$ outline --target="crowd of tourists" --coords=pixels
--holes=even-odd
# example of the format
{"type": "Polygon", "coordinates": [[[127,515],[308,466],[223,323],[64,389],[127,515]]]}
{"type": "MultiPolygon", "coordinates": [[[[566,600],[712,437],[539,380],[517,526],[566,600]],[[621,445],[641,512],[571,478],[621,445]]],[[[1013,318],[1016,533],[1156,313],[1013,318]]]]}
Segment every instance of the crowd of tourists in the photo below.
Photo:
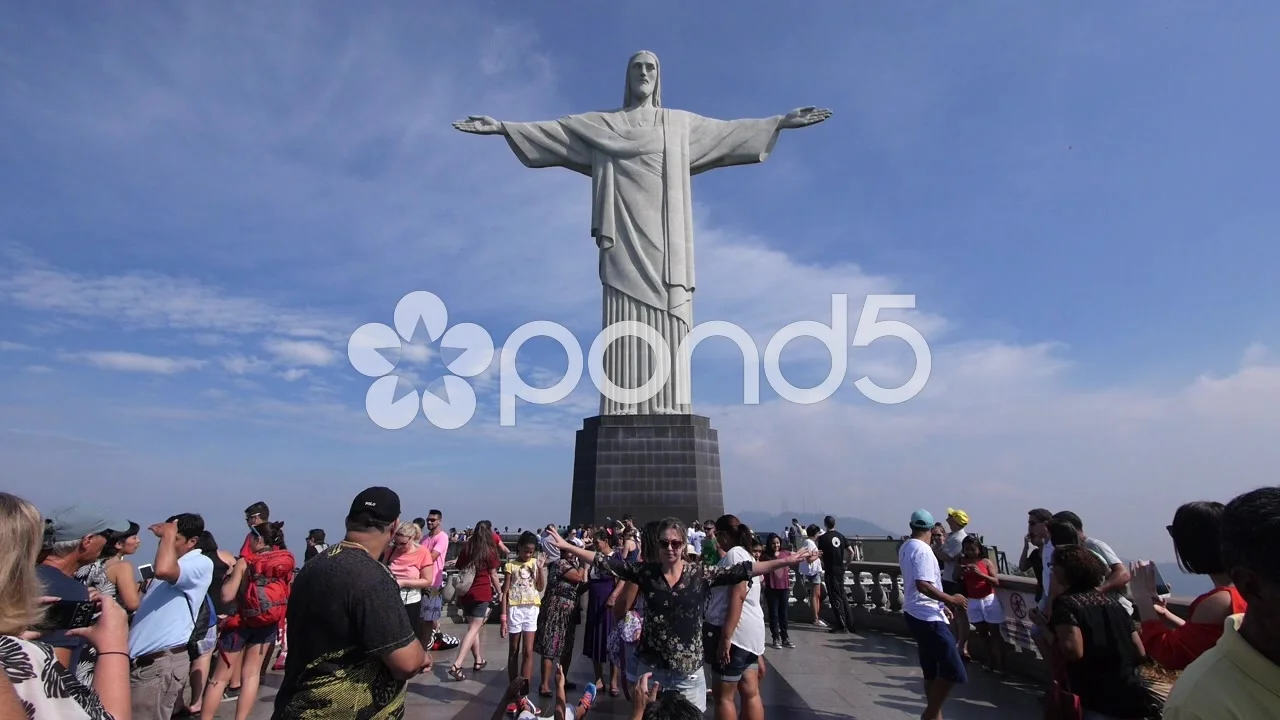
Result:
{"type": "MultiPolygon", "coordinates": [[[[1085,719],[1247,720],[1280,717],[1280,568],[1274,549],[1280,545],[1280,487],[1265,487],[1240,495],[1229,502],[1199,501],[1181,505],[1166,528],[1182,572],[1209,577],[1213,587],[1192,600],[1183,618],[1167,607],[1168,589],[1160,587],[1158,571],[1151,562],[1125,563],[1108,544],[1085,533],[1083,520],[1074,512],[1031,509],[1018,569],[1035,574],[1037,605],[1030,610],[1034,642],[1051,671],[1051,683],[1044,694],[1046,717],[1085,719]]],[[[926,690],[924,720],[941,720],[943,704],[955,685],[968,682],[970,627],[983,639],[990,672],[1005,671],[1000,628],[1006,618],[993,592],[1001,580],[979,539],[970,532],[967,512],[948,508],[944,523],[937,523],[927,510],[917,510],[907,521],[911,532],[899,549],[905,622],[917,645],[926,690]]]]}
{"type": "MultiPolygon", "coordinates": [[[[441,677],[460,683],[488,668],[481,636],[494,613],[507,647],[508,690],[494,716],[582,718],[606,695],[625,697],[635,719],[701,718],[710,706],[717,720],[764,718],[759,682],[767,674],[766,651],[793,649],[788,609],[793,594],[811,609],[812,623],[832,633],[853,633],[856,619],[844,586],[855,547],[830,518],[806,528],[796,522],[779,534],[754,532],[732,515],[690,524],[671,518],[638,526],[630,516],[596,526],[519,531],[509,546],[487,520],[460,532],[444,530],[439,509],[407,522],[395,491],[372,486],[352,500],[341,541],[328,545],[323,529],[309,531],[300,566],[265,502],[245,509],[248,533],[235,554],[219,547],[199,514],[180,513],[145,528],[158,542],[152,562],[134,565],[142,526],[81,503],[42,512],[21,498],[0,492],[0,650],[0,717],[212,719],[224,702],[234,702],[236,720],[248,718],[267,670],[282,670],[273,718],[402,717],[407,683],[450,653],[441,677]],[[590,660],[593,681],[580,690],[565,678],[578,653],[590,660]],[[442,632],[439,621],[452,604],[466,623],[460,638],[442,632]]],[[[1034,641],[1054,672],[1044,698],[1054,717],[1229,720],[1280,716],[1280,574],[1272,549],[1280,542],[1280,488],[1262,488],[1227,503],[1193,502],[1179,508],[1167,529],[1181,568],[1214,581],[1181,618],[1166,607],[1151,563],[1125,564],[1107,543],[1087,535],[1076,513],[1032,509],[1019,567],[1037,578],[1034,641]]],[[[968,682],[971,645],[992,674],[1007,672],[997,568],[963,510],[949,509],[940,523],[925,509],[912,513],[900,550],[905,624],[918,647],[926,688],[924,719],[942,718],[942,705],[955,684],[968,682]]]]}

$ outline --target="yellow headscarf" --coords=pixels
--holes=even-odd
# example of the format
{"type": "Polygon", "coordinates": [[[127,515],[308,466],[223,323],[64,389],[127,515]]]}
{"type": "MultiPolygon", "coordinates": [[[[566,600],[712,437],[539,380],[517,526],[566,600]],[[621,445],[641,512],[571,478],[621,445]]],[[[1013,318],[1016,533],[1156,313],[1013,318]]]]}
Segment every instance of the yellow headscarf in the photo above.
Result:
{"type": "Polygon", "coordinates": [[[958,509],[948,508],[947,513],[948,517],[954,519],[961,527],[969,525],[969,516],[962,510],[958,509]]]}

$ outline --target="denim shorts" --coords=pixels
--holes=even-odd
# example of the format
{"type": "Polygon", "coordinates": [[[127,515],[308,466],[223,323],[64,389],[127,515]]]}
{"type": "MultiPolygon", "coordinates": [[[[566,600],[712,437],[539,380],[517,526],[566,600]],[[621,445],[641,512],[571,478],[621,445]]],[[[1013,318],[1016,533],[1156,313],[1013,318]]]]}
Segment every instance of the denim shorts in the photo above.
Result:
{"type": "Polygon", "coordinates": [[[758,671],[759,656],[735,645],[730,645],[730,656],[728,665],[721,665],[718,650],[723,633],[721,627],[704,622],[703,629],[704,658],[711,669],[712,681],[717,682],[730,683],[739,682],[747,671],[758,671]]]}
{"type": "Polygon", "coordinates": [[[479,619],[486,618],[489,612],[491,603],[486,601],[476,602],[469,602],[460,603],[459,607],[465,617],[469,619],[479,619]]]}
{"type": "Polygon", "coordinates": [[[274,642],[277,638],[278,625],[273,624],[265,627],[250,627],[242,626],[237,629],[223,632],[220,642],[220,647],[223,652],[240,652],[248,645],[253,644],[265,645],[274,642]]]}
{"type": "Polygon", "coordinates": [[[680,694],[701,712],[705,712],[707,707],[707,687],[703,671],[700,667],[695,673],[687,675],[668,669],[660,669],[638,660],[637,669],[637,676],[651,674],[651,682],[657,682],[664,691],[673,691],[680,694]]]}
{"type": "Polygon", "coordinates": [[[955,637],[951,633],[947,623],[939,621],[925,622],[904,612],[906,624],[918,647],[919,663],[926,681],[938,678],[959,684],[967,683],[967,671],[961,658],[955,637]]]}

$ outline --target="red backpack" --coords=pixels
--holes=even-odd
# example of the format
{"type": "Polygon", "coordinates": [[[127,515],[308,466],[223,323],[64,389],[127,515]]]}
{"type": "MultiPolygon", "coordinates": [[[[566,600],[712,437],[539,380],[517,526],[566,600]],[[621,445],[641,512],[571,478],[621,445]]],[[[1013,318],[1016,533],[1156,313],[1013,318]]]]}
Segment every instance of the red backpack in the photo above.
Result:
{"type": "Polygon", "coordinates": [[[247,559],[246,584],[239,603],[238,612],[244,625],[248,627],[265,627],[282,622],[285,618],[292,576],[295,566],[295,560],[292,553],[286,550],[273,550],[253,555],[247,559]]]}

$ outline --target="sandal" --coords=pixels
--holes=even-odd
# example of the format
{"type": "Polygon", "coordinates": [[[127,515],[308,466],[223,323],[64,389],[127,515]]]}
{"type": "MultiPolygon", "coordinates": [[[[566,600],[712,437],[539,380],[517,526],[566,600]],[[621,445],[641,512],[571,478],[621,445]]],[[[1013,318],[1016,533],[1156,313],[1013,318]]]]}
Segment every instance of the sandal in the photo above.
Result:
{"type": "Polygon", "coordinates": [[[476,662],[473,666],[473,672],[477,673],[483,670],[487,666],[488,662],[486,661],[482,661],[480,662],[476,662]]]}
{"type": "Polygon", "coordinates": [[[448,675],[454,680],[460,682],[466,680],[466,676],[463,673],[461,668],[455,665],[449,668],[448,675]]]}

